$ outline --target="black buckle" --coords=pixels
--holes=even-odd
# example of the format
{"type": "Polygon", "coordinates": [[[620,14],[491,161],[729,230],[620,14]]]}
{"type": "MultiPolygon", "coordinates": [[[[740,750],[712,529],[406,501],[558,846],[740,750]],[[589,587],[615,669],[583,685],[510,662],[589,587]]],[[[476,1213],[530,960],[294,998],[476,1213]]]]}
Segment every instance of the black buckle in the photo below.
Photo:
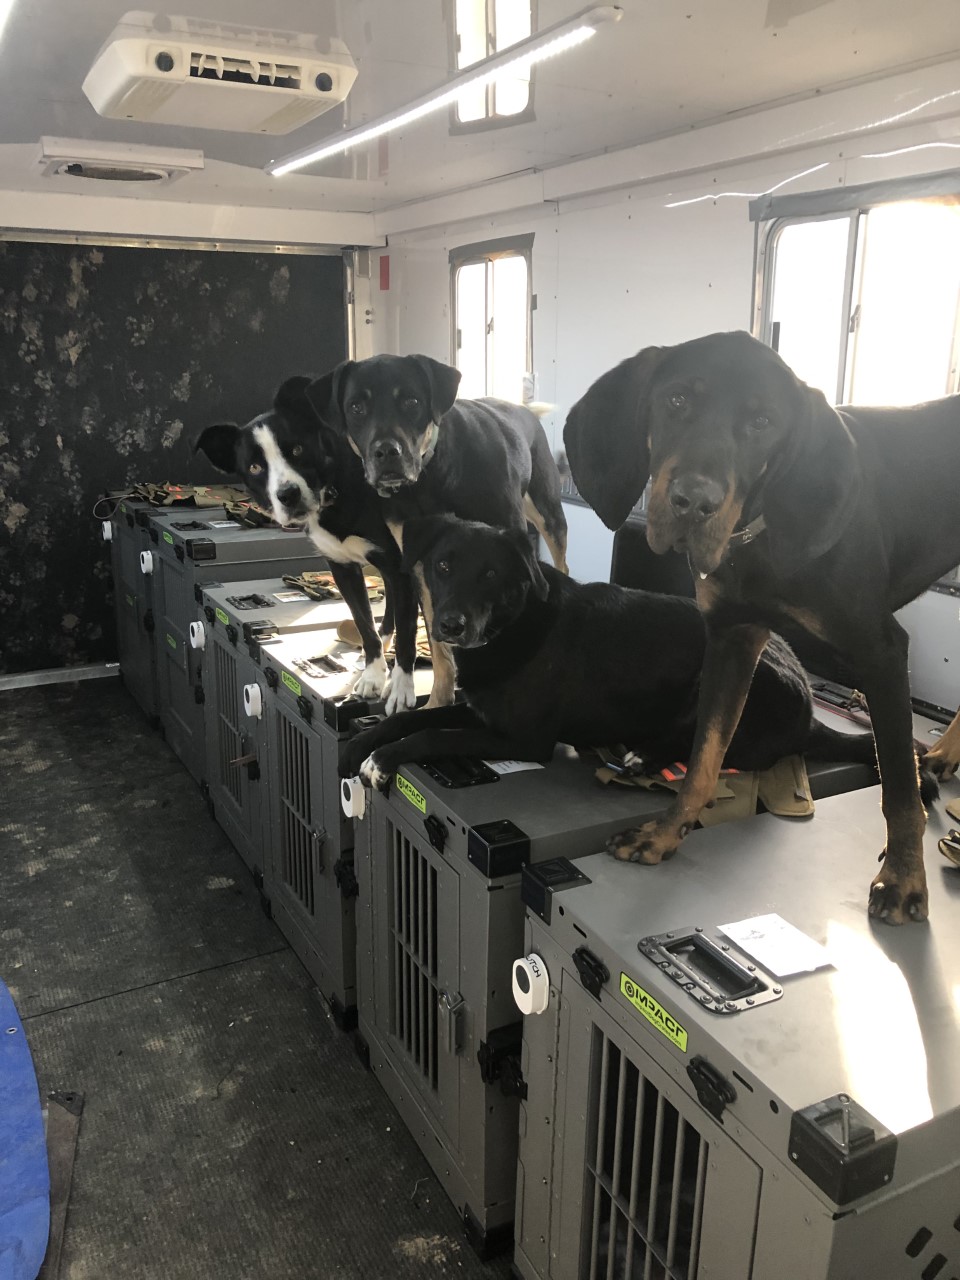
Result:
{"type": "Polygon", "coordinates": [[[602,986],[609,981],[610,975],[609,970],[601,959],[581,945],[574,952],[572,957],[576,966],[583,985],[590,994],[599,999],[602,986]]]}

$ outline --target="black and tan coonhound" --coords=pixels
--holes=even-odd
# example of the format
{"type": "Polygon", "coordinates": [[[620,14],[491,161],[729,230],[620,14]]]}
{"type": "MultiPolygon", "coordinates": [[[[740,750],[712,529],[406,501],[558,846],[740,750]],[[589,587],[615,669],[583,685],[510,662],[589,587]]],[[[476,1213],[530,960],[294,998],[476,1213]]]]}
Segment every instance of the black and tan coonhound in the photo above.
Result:
{"type": "MultiPolygon", "coordinates": [[[[673,811],[660,821],[614,838],[610,849],[619,858],[654,864],[673,853],[710,795],[771,628],[789,620],[846,655],[868,700],[877,746],[888,841],[869,895],[869,914],[895,924],[926,919],[928,904],[921,843],[925,821],[913,745],[906,633],[892,615],[960,561],[960,395],[906,408],[831,408],[822,393],[803,384],[774,351],[742,331],[709,335],[671,347],[646,348],[603,375],[571,410],[565,428],[565,446],[577,488],[611,529],[621,525],[651,479],[647,538],[654,552],[679,549],[688,555],[708,630],[696,734],[690,767],[673,811]]],[[[955,723],[927,762],[942,772],[952,771],[960,732],[955,723]]]]}

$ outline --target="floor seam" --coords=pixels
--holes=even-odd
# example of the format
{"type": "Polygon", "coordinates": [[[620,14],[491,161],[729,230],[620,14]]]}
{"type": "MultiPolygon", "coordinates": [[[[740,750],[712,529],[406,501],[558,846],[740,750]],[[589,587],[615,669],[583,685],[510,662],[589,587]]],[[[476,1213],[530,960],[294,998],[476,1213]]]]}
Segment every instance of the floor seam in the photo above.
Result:
{"type": "Polygon", "coordinates": [[[21,1022],[25,1023],[80,1008],[128,994],[148,990],[192,977],[221,970],[232,966],[247,963],[292,949],[286,943],[262,952],[160,979],[154,981],[107,993],[33,1014],[20,1013],[21,1022]]]}

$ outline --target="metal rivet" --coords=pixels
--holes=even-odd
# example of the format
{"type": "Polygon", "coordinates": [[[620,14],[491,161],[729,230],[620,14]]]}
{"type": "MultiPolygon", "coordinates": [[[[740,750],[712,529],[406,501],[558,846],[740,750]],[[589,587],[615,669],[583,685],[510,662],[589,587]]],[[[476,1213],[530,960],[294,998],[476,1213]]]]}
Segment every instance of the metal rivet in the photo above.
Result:
{"type": "Polygon", "coordinates": [[[773,990],[774,994],[778,995],[782,994],[782,988],[780,987],[774,987],[773,990]]]}
{"type": "Polygon", "coordinates": [[[749,1005],[753,1005],[755,1004],[755,1000],[751,997],[747,997],[745,1002],[749,1005]]]}

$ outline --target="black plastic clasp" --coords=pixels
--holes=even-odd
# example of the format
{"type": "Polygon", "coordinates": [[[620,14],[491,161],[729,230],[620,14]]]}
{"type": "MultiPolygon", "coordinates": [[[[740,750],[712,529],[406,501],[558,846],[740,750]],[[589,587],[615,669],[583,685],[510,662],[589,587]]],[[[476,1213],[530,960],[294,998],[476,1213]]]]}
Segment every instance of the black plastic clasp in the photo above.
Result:
{"type": "Polygon", "coordinates": [[[212,540],[207,538],[195,538],[187,540],[186,547],[187,553],[193,562],[210,561],[215,560],[217,555],[216,543],[212,540]]]}
{"type": "Polygon", "coordinates": [[[228,624],[225,629],[227,637],[232,645],[236,646],[238,638],[238,629],[232,624],[228,624]]]}
{"type": "Polygon", "coordinates": [[[152,609],[148,609],[144,615],[143,622],[144,630],[148,633],[153,633],[155,629],[155,621],[152,609]]]}
{"type": "Polygon", "coordinates": [[[208,623],[213,627],[216,623],[216,614],[215,610],[212,606],[208,605],[203,608],[204,615],[208,623]]]}
{"type": "Polygon", "coordinates": [[[434,815],[428,815],[424,820],[424,825],[429,842],[438,853],[443,854],[448,834],[447,826],[434,815]]]}
{"type": "Polygon", "coordinates": [[[279,684],[279,673],[273,668],[268,666],[263,669],[264,677],[268,686],[272,690],[276,690],[279,684]]]}
{"type": "Polygon", "coordinates": [[[499,1082],[502,1093],[506,1096],[516,1096],[526,1100],[528,1091],[520,1066],[520,1056],[522,1044],[522,1020],[490,1031],[485,1041],[481,1041],[477,1054],[482,1079],[485,1084],[493,1084],[499,1082]]]}
{"type": "Polygon", "coordinates": [[[716,1119],[722,1123],[722,1114],[726,1107],[736,1101],[737,1093],[732,1084],[703,1055],[696,1055],[686,1066],[687,1073],[693,1084],[701,1105],[716,1119]]]}
{"type": "Polygon", "coordinates": [[[792,1118],[789,1139],[790,1157],[797,1167],[839,1207],[890,1184],[895,1169],[898,1146],[898,1138],[848,1095],[839,1094],[795,1112],[792,1118]]]}
{"type": "Polygon", "coordinates": [[[309,699],[303,695],[297,696],[297,704],[298,710],[301,716],[308,724],[312,722],[314,709],[313,705],[309,699]]]}
{"type": "Polygon", "coordinates": [[[203,705],[205,702],[205,692],[201,684],[199,684],[194,687],[194,700],[197,705],[203,705]]]}
{"type": "Polygon", "coordinates": [[[591,995],[598,999],[603,985],[609,981],[610,976],[609,969],[603,961],[585,947],[580,946],[573,953],[572,957],[584,987],[591,995]]]}
{"type": "Polygon", "coordinates": [[[341,894],[344,899],[356,898],[359,893],[359,883],[356,876],[352,859],[341,857],[333,866],[335,882],[341,894]]]}
{"type": "Polygon", "coordinates": [[[490,879],[519,873],[530,860],[530,838],[508,818],[480,824],[468,831],[468,860],[490,879]]]}
{"type": "Polygon", "coordinates": [[[260,780],[260,768],[258,760],[253,760],[246,764],[246,768],[248,779],[252,782],[256,782],[260,780]]]}
{"type": "Polygon", "coordinates": [[[159,532],[156,528],[151,526],[148,531],[150,539],[154,544],[158,544],[159,540],[159,532]]]}
{"type": "Polygon", "coordinates": [[[174,545],[174,551],[176,559],[181,563],[183,563],[185,558],[185,554],[183,546],[179,543],[174,545]]]}

